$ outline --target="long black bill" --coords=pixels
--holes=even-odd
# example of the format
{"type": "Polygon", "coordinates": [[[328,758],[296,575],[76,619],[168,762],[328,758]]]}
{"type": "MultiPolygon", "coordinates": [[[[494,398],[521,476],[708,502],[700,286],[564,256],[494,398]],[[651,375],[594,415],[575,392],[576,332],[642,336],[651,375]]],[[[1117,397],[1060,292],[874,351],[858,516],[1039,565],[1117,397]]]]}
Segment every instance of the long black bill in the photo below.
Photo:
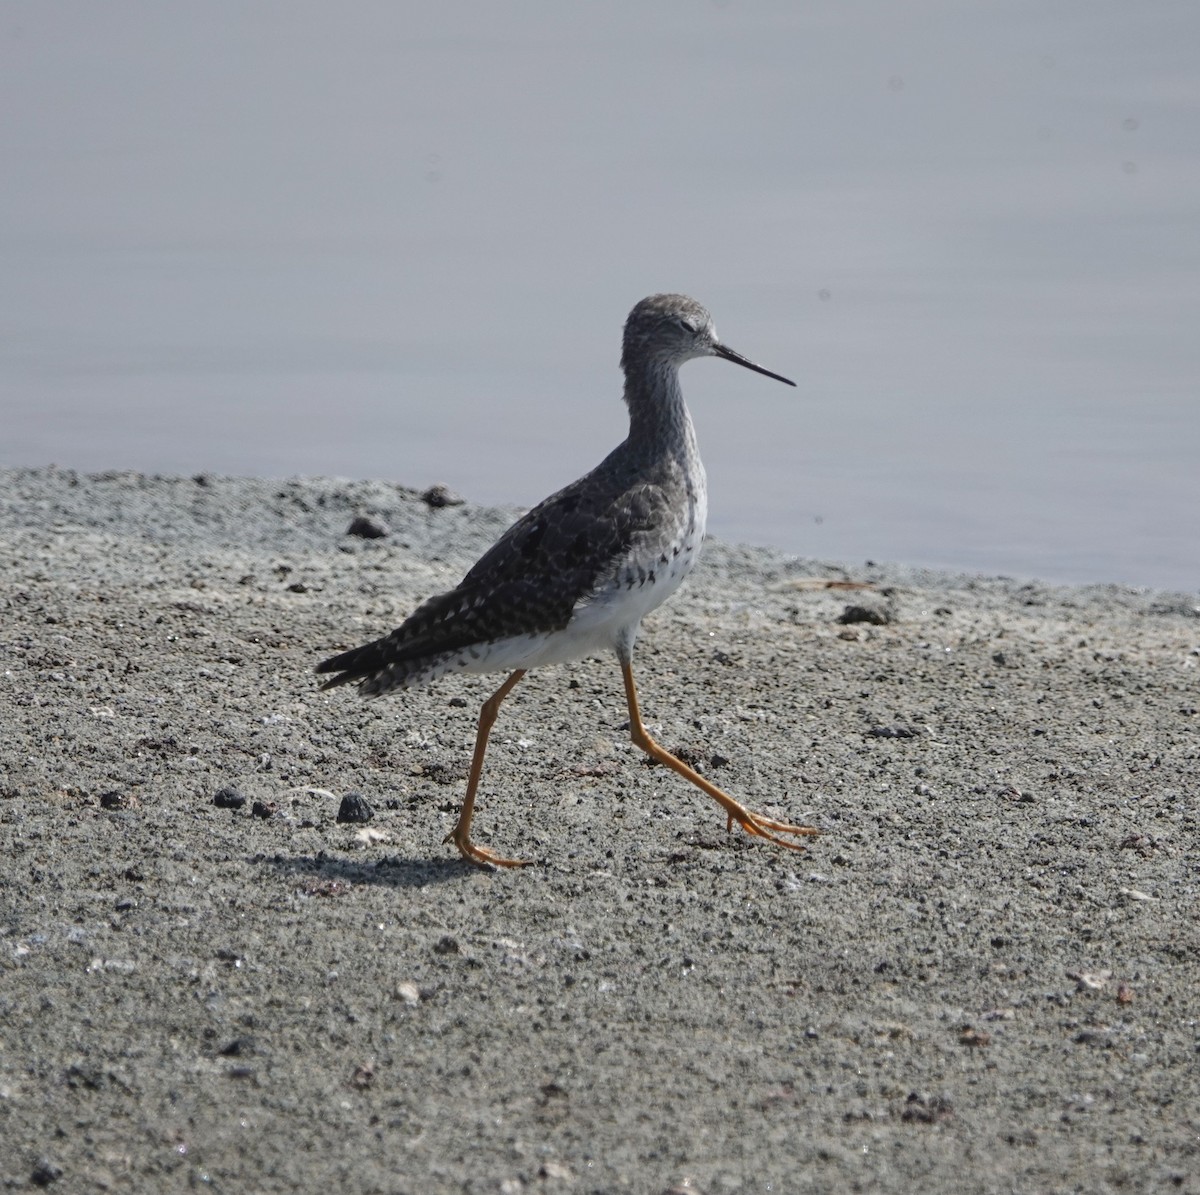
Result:
{"type": "Polygon", "coordinates": [[[752,362],[733,350],[721,344],[713,345],[714,354],[734,363],[794,387],[796,383],[789,379],[766,369],[752,362]]]}

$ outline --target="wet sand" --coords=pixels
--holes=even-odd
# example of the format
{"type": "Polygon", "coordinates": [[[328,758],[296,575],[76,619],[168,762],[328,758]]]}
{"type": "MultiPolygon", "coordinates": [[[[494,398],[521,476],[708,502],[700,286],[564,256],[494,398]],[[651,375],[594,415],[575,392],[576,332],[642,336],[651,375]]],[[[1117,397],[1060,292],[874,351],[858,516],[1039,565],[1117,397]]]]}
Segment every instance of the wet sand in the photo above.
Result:
{"type": "Polygon", "coordinates": [[[442,843],[462,796],[478,705],[500,678],[453,678],[375,703],[315,689],[316,661],[392,628],[424,595],[453,585],[514,513],[463,505],[434,508],[413,491],[383,483],[85,476],[49,469],[0,472],[0,673],[0,1179],[5,1189],[427,1192],[1200,1191],[1200,931],[1200,597],[1109,587],[1072,588],[876,565],[843,566],[709,541],[697,575],[643,626],[636,666],[650,730],[750,807],[823,830],[802,854],[727,832],[716,804],[630,746],[618,669],[605,659],[531,674],[507,701],[493,736],[476,824],[477,840],[537,864],[521,871],[481,871],[442,843]],[[365,825],[335,820],[344,794],[360,792],[375,812],[365,825]],[[373,542],[345,535],[355,514],[379,517],[391,533],[373,542]],[[866,594],[806,587],[817,576],[873,581],[866,594]],[[237,809],[213,804],[230,787],[246,799],[237,809]]]}

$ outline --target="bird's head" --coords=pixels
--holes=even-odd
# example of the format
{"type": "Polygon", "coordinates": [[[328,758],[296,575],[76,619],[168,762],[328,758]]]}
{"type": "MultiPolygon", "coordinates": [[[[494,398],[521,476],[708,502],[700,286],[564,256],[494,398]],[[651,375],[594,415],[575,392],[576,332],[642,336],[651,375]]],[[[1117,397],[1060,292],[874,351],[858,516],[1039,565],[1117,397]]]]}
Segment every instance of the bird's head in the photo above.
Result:
{"type": "Polygon", "coordinates": [[[695,300],[681,294],[657,294],[645,298],[633,308],[625,324],[621,365],[628,372],[645,364],[678,366],[694,357],[717,356],[790,385],[794,382],[753,363],[719,341],[710,313],[695,300]]]}

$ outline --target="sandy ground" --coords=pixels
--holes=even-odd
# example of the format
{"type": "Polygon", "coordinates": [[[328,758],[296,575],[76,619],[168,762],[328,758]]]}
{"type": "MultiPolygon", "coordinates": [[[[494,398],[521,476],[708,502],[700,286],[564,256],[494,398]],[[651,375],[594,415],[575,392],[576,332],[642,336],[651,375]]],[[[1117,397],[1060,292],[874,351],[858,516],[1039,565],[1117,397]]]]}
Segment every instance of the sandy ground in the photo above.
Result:
{"type": "Polygon", "coordinates": [[[500,678],[460,678],[374,703],[315,690],[314,662],[393,627],[425,594],[451,586],[512,515],[464,505],[433,509],[414,492],[384,483],[157,478],[34,470],[0,472],[0,1182],[4,1189],[413,1192],[1200,1191],[1200,850],[1200,598],[1110,587],[1072,588],[863,565],[851,574],[877,583],[869,595],[803,588],[803,578],[847,575],[835,565],[709,542],[702,569],[644,628],[636,665],[650,729],[750,807],[823,829],[804,854],[728,834],[716,805],[628,744],[618,670],[609,659],[531,674],[506,703],[493,738],[476,826],[478,840],[538,863],[515,873],[478,870],[441,843],[461,799],[478,704],[500,678]],[[376,810],[368,825],[338,824],[339,801],[353,790],[376,810]],[[381,517],[392,534],[372,542],[344,534],[356,513],[381,517]],[[868,606],[877,622],[839,622],[847,605],[868,606]],[[228,785],[247,797],[237,810],[213,804],[228,785]]]}

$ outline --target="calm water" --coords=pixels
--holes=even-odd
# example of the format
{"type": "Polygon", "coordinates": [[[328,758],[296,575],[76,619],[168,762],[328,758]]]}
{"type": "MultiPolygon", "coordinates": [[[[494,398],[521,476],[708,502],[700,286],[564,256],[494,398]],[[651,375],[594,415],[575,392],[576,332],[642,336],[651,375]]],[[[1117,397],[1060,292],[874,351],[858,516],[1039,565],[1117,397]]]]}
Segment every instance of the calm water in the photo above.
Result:
{"type": "Polygon", "coordinates": [[[382,476],[419,486],[438,479],[479,501],[529,504],[589,467],[625,433],[617,363],[621,322],[634,301],[653,290],[684,290],[708,305],[729,344],[800,383],[796,391],[713,360],[690,363],[683,376],[709,469],[713,533],[841,560],[890,559],[1054,578],[1200,588],[1200,5],[1079,0],[1056,4],[820,2],[397,5],[390,2],[181,5],[0,0],[0,464],[57,463],[86,469],[382,476]]]}

